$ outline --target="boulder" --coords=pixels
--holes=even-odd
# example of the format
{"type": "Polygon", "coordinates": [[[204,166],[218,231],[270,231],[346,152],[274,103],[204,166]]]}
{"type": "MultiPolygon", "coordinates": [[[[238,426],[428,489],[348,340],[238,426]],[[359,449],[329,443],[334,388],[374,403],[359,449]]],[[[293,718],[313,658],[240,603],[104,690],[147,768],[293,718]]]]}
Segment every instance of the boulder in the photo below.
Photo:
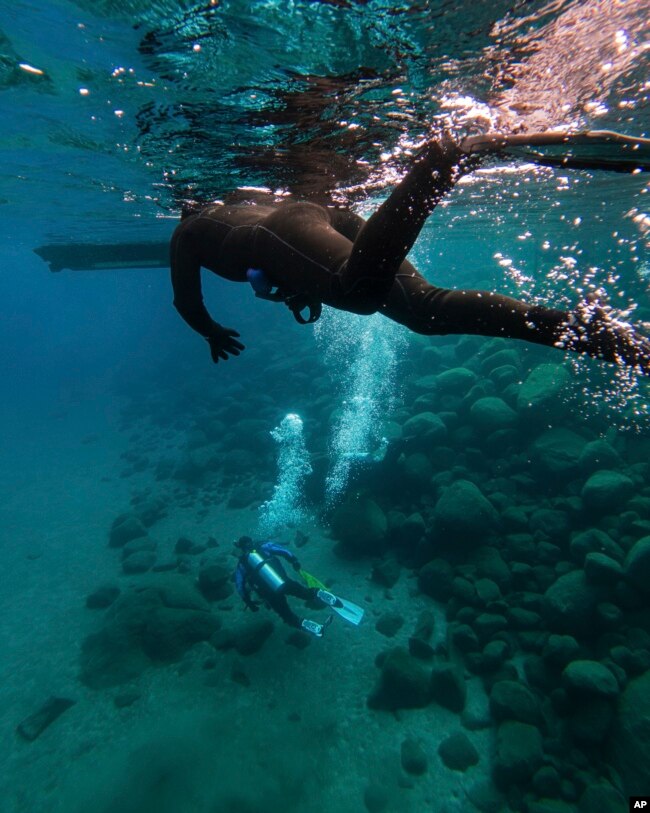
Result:
{"type": "Polygon", "coordinates": [[[462,712],[465,706],[467,689],[463,673],[460,668],[451,664],[435,664],[431,673],[431,698],[440,705],[456,713],[462,712]]]}
{"type": "Polygon", "coordinates": [[[572,571],[559,577],[544,593],[542,607],[544,617],[552,632],[565,633],[576,636],[595,634],[594,623],[596,616],[596,608],[599,598],[598,590],[587,583],[584,571],[572,571]]]}
{"type": "Polygon", "coordinates": [[[396,710],[402,708],[424,708],[430,701],[430,683],[429,676],[418,660],[409,654],[405,649],[398,647],[387,653],[383,660],[379,682],[368,699],[368,707],[377,709],[396,710]]]}
{"type": "Polygon", "coordinates": [[[574,660],[565,667],[562,674],[563,684],[567,691],[583,697],[585,693],[610,698],[616,697],[620,691],[618,683],[612,672],[600,662],[591,660],[574,660]]]}
{"type": "Polygon", "coordinates": [[[150,550],[143,550],[132,553],[122,561],[122,569],[125,574],[138,574],[147,572],[153,567],[156,561],[156,556],[154,552],[150,550]]]}
{"type": "Polygon", "coordinates": [[[381,634],[389,638],[394,637],[404,624],[404,618],[398,613],[384,613],[377,621],[374,628],[381,634]]]}
{"type": "Polygon", "coordinates": [[[170,579],[157,582],[153,578],[147,586],[131,590],[117,598],[104,615],[102,628],[97,632],[87,636],[82,645],[80,678],[83,683],[91,688],[108,688],[137,678],[140,673],[155,661],[178,661],[187,649],[202,640],[209,640],[220,627],[220,621],[206,609],[206,603],[193,587],[180,578],[175,583],[170,579]]]}
{"type": "Polygon", "coordinates": [[[616,450],[608,443],[605,440],[599,439],[586,444],[580,456],[579,463],[582,470],[586,472],[592,472],[603,469],[610,469],[619,467],[622,463],[620,456],[616,450]]]}
{"type": "Polygon", "coordinates": [[[532,725],[516,721],[506,721],[500,724],[497,733],[496,756],[494,764],[494,778],[498,788],[507,789],[511,784],[528,783],[543,761],[542,738],[538,729],[532,725]]]}
{"type": "Polygon", "coordinates": [[[146,536],[147,532],[145,527],[138,516],[129,513],[118,516],[113,522],[109,534],[109,547],[119,548],[123,547],[127,542],[140,537],[146,536]]]}
{"type": "Polygon", "coordinates": [[[402,434],[404,438],[417,440],[426,446],[431,446],[439,443],[447,436],[447,428],[445,424],[438,415],[429,411],[423,411],[406,420],[402,427],[402,434]]]}
{"type": "Polygon", "coordinates": [[[624,504],[634,491],[634,483],[630,478],[618,472],[610,470],[600,470],[591,475],[582,488],[581,496],[586,507],[592,512],[600,514],[618,512],[622,510],[624,504]]]}
{"type": "Polygon", "coordinates": [[[502,429],[510,428],[516,424],[518,419],[516,414],[502,399],[495,397],[485,397],[477,400],[473,403],[470,409],[470,417],[472,422],[476,425],[478,429],[487,434],[502,429]]]}
{"type": "Polygon", "coordinates": [[[637,541],[629,551],[626,557],[624,567],[626,577],[647,597],[650,597],[650,536],[645,536],[637,541]]]}
{"type": "Polygon", "coordinates": [[[86,599],[86,606],[90,609],[103,609],[109,607],[117,598],[120,594],[120,588],[115,585],[102,585],[89,594],[86,599]]]}
{"type": "Polygon", "coordinates": [[[532,448],[534,458],[546,475],[551,475],[563,477],[569,477],[577,472],[579,468],[579,461],[586,442],[584,438],[571,430],[561,428],[544,431],[534,442],[532,448]]]}
{"type": "Polygon", "coordinates": [[[442,741],[438,749],[438,753],[445,766],[451,769],[464,772],[470,767],[479,763],[479,754],[469,738],[462,731],[449,736],[442,741]]]}
{"type": "Polygon", "coordinates": [[[496,510],[474,483],[466,480],[457,480],[445,490],[435,506],[434,514],[437,528],[442,533],[453,539],[461,539],[478,545],[484,538],[485,532],[498,524],[498,514],[496,510]]]}
{"type": "Polygon", "coordinates": [[[538,700],[528,687],[521,683],[510,680],[503,680],[495,683],[490,694],[490,710],[494,719],[498,722],[502,722],[506,720],[515,720],[523,723],[536,724],[542,719],[538,700]]]}
{"type": "Polygon", "coordinates": [[[223,566],[217,563],[213,563],[202,567],[199,572],[198,579],[198,586],[203,596],[209,601],[215,601],[222,600],[228,597],[233,591],[231,583],[231,572],[223,566]]]}
{"type": "Polygon", "coordinates": [[[421,592],[439,601],[445,602],[450,598],[453,592],[453,588],[454,572],[453,568],[446,559],[437,558],[424,565],[418,572],[418,585],[421,592]]]}
{"type": "Polygon", "coordinates": [[[360,497],[347,501],[337,508],[333,515],[331,523],[334,535],[341,543],[343,547],[353,552],[363,554],[372,554],[381,551],[385,544],[388,526],[386,515],[375,501],[367,497],[360,497]]]}
{"type": "Polygon", "coordinates": [[[273,631],[274,625],[270,619],[253,619],[240,626],[235,632],[233,638],[233,645],[240,655],[247,656],[257,653],[262,647],[273,631]]]}
{"type": "Polygon", "coordinates": [[[517,409],[527,417],[542,418],[550,418],[562,410],[563,398],[570,382],[570,374],[564,365],[549,363],[537,365],[530,373],[519,389],[517,397],[517,409]]]}
{"type": "Polygon", "coordinates": [[[408,738],[401,743],[401,764],[406,773],[414,775],[422,775],[427,772],[428,766],[428,762],[426,754],[418,740],[412,738],[408,738]]]}
{"type": "Polygon", "coordinates": [[[622,779],[626,795],[647,795],[650,784],[650,670],[630,681],[619,698],[609,743],[611,760],[622,779]]]}
{"type": "Polygon", "coordinates": [[[460,367],[447,370],[441,373],[436,376],[436,388],[439,393],[444,394],[449,394],[462,395],[469,391],[473,385],[477,383],[478,377],[474,372],[464,367],[460,367]]]}

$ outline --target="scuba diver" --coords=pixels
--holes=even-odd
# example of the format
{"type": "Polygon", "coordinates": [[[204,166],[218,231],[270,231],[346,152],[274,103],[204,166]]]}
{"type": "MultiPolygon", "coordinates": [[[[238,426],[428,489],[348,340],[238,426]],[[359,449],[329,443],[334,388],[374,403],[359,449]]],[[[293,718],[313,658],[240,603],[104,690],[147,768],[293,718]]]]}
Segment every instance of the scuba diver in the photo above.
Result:
{"type": "Polygon", "coordinates": [[[416,156],[408,173],[368,221],[348,210],[289,199],[279,201],[270,193],[208,205],[184,216],[172,237],[170,251],[174,305],[187,324],[207,340],[215,364],[245,350],[237,331],[213,321],[204,304],[201,283],[201,266],[232,282],[249,282],[258,297],[285,303],[300,323],[312,323],[319,317],[323,304],[346,311],[367,315],[378,312],[422,335],[471,334],[519,339],[588,355],[650,373],[650,341],[613,315],[613,310],[593,295],[570,312],[526,303],[491,291],[442,289],[427,282],[406,258],[430,214],[461,177],[476,168],[490,155],[522,158],[544,165],[629,172],[650,169],[649,139],[635,139],[607,131],[589,131],[580,133],[552,132],[505,136],[491,134],[467,137],[458,144],[446,136],[428,141],[416,156]],[[560,147],[560,154],[548,154],[548,147],[560,147]]]}
{"type": "Polygon", "coordinates": [[[301,567],[298,558],[286,548],[269,541],[257,545],[248,537],[244,536],[236,543],[241,552],[235,573],[235,583],[237,591],[248,608],[255,612],[259,610],[259,603],[254,601],[251,596],[252,590],[289,625],[307,632],[317,637],[322,637],[325,629],[333,621],[330,615],[323,624],[307,618],[301,618],[292,611],[287,601],[288,595],[302,599],[306,602],[316,601],[333,609],[352,623],[358,624],[363,616],[363,610],[350,602],[344,601],[327,590],[311,576],[315,586],[309,587],[289,577],[278,557],[288,560],[294,569],[300,573],[301,567]]]}

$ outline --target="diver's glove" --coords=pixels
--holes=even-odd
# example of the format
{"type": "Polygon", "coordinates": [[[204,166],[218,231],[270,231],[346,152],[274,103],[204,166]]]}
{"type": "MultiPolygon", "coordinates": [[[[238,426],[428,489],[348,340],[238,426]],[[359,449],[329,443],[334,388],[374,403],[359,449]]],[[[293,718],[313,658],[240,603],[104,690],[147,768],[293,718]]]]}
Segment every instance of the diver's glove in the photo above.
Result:
{"type": "Polygon", "coordinates": [[[226,360],[231,356],[238,356],[245,348],[243,344],[236,339],[241,335],[233,329],[225,327],[215,322],[213,324],[209,335],[205,337],[210,347],[211,355],[212,359],[215,364],[222,360],[226,360]]]}

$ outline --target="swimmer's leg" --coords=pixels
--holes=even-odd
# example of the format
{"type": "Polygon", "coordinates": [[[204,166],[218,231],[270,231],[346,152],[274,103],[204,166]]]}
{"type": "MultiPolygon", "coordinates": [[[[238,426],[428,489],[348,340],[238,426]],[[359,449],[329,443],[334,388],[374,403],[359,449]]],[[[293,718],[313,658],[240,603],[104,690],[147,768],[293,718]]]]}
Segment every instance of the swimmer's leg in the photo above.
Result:
{"type": "Polygon", "coordinates": [[[573,312],[527,304],[515,299],[493,292],[470,290],[450,290],[432,286],[406,262],[396,277],[394,286],[380,312],[416,332],[425,335],[467,334],[519,339],[568,351],[587,354],[610,362],[636,367],[645,374],[650,374],[650,341],[631,326],[619,321],[601,305],[592,303],[581,304],[573,312]]]}
{"type": "Polygon", "coordinates": [[[415,242],[428,216],[461,176],[480,163],[480,158],[464,154],[452,140],[446,139],[442,141],[431,140],[415,159],[412,168],[388,198],[361,228],[354,242],[349,260],[337,275],[340,294],[349,303],[357,302],[366,308],[365,312],[373,312],[386,297],[391,288],[398,269],[415,242]]]}

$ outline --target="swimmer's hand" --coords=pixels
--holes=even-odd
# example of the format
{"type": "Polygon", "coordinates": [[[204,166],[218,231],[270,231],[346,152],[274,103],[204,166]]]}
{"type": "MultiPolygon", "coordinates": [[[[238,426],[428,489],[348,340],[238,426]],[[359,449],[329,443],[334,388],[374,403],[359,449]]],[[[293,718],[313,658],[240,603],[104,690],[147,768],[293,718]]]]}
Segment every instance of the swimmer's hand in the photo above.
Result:
{"type": "Polygon", "coordinates": [[[222,360],[227,360],[231,356],[238,356],[246,348],[241,342],[237,341],[240,335],[238,332],[233,329],[222,326],[217,323],[214,323],[211,333],[206,339],[210,347],[212,359],[215,364],[222,360]]]}

